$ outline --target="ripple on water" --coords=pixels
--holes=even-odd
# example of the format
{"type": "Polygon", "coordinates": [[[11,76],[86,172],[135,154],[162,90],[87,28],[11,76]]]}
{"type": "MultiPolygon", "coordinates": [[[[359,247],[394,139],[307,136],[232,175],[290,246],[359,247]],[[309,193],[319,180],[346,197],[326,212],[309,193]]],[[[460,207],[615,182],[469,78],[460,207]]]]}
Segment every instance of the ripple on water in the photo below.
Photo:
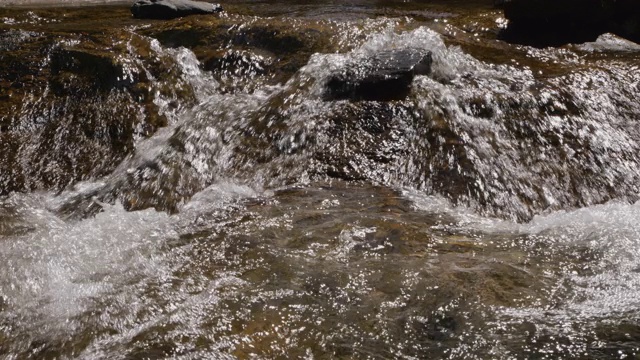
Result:
{"type": "Polygon", "coordinates": [[[442,199],[411,190],[401,192],[365,185],[336,183],[284,189],[269,194],[230,182],[213,185],[194,197],[173,217],[151,210],[125,212],[120,205],[101,204],[105,209],[93,218],[63,222],[42,205],[52,204],[50,195],[13,195],[2,204],[31,226],[27,233],[16,232],[0,243],[0,250],[7,261],[0,265],[3,351],[9,353],[107,358],[122,356],[227,357],[309,355],[364,357],[384,353],[391,357],[433,354],[437,358],[523,356],[587,356],[610,351],[631,355],[635,351],[638,284],[637,254],[639,204],[612,203],[570,212],[552,213],[522,224],[483,217],[442,199]]]}

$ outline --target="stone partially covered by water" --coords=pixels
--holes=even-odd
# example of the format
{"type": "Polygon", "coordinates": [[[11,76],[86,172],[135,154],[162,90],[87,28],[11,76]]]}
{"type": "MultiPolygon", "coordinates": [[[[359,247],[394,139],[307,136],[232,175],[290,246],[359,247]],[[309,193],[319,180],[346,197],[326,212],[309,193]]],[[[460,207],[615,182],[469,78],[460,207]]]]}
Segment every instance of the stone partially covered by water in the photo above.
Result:
{"type": "Polygon", "coordinates": [[[109,170],[109,163],[118,161],[127,150],[132,148],[134,126],[139,122],[137,104],[146,91],[143,87],[138,87],[138,94],[132,93],[136,89],[133,78],[127,78],[123,65],[113,61],[112,55],[96,44],[83,44],[86,46],[74,46],[72,38],[66,44],[41,33],[28,36],[19,47],[0,55],[4,77],[5,100],[2,107],[2,152],[11,155],[1,160],[2,178],[2,194],[14,190],[29,190],[41,187],[60,187],[87,176],[96,176],[109,170]],[[97,156],[98,162],[91,163],[93,156],[97,156]]]}
{"type": "MultiPolygon", "coordinates": [[[[633,63],[611,63],[608,71],[587,68],[551,77],[536,77],[530,69],[521,70],[507,65],[488,65],[445,45],[436,34],[423,28],[412,32],[384,34],[371,39],[360,47],[347,54],[316,54],[284,86],[271,88],[269,93],[241,94],[224,94],[200,106],[194,120],[186,123],[172,136],[172,148],[151,163],[135,170],[146,187],[180,195],[172,201],[181,201],[220,176],[230,176],[272,186],[310,179],[333,177],[349,180],[365,180],[396,186],[410,186],[444,195],[458,203],[469,204],[489,214],[526,220],[541,211],[600,203],[614,198],[637,195],[638,174],[635,145],[636,129],[628,123],[637,111],[634,91],[624,84],[637,82],[633,63]],[[419,75],[414,79],[408,99],[398,102],[324,102],[325,83],[348,63],[391,49],[417,43],[433,52],[433,70],[430,76],[419,75]],[[595,89],[584,81],[599,81],[621,97],[597,96],[595,89]],[[170,177],[152,175],[158,168],[177,174],[170,177]],[[217,118],[217,123],[207,123],[206,118],[217,118]]],[[[575,66],[570,60],[566,62],[568,68],[575,66]]]]}
{"type": "MultiPolygon", "coordinates": [[[[169,71],[156,72],[165,65],[160,62],[144,64],[133,56],[148,56],[149,42],[129,33],[115,31],[108,36],[85,40],[81,35],[64,33],[57,35],[31,32],[21,40],[20,46],[1,54],[0,66],[7,75],[3,80],[5,93],[0,115],[2,126],[2,152],[10,155],[0,160],[1,178],[0,193],[48,188],[62,188],[76,181],[104,175],[114,169],[118,162],[133,150],[135,140],[153,133],[158,128],[166,125],[167,121],[160,98],[165,89],[160,89],[162,78],[172,78],[173,88],[165,92],[174,93],[181,87],[169,71]]],[[[182,101],[189,101],[189,90],[181,94],[182,101]]]]}
{"type": "MultiPolygon", "coordinates": [[[[633,85],[638,83],[633,48],[622,58],[611,59],[559,50],[537,53],[533,50],[502,47],[496,65],[481,61],[444,42],[441,34],[411,23],[372,22],[367,33],[354,38],[331,21],[272,20],[231,15],[219,18],[192,18],[149,24],[138,30],[108,32],[106,36],[86,39],[59,25],[64,42],[31,30],[8,30],[5,35],[7,48],[24,41],[23,52],[6,53],[4,63],[18,87],[5,103],[3,146],[13,155],[3,159],[5,191],[64,187],[118,169],[98,196],[104,200],[120,199],[129,209],[153,208],[174,211],[192,195],[223,176],[267,186],[333,178],[368,181],[391,186],[409,186],[445,196],[456,203],[469,205],[486,214],[524,220],[544,211],[590,205],[622,197],[632,198],[637,194],[638,166],[634,127],[627,124],[638,114],[633,85]],[[356,67],[348,93],[358,103],[327,102],[327,85],[356,67]],[[150,143],[153,150],[145,152],[141,141],[166,123],[172,126],[150,143]],[[402,89],[381,82],[374,88],[375,71],[392,74],[402,89]],[[505,53],[519,59],[521,67],[501,63],[505,53]],[[397,100],[389,102],[379,101],[367,95],[389,94],[397,100]],[[12,62],[11,55],[33,60],[12,62]],[[611,89],[610,95],[600,93],[601,88],[611,89]],[[423,71],[414,66],[429,63],[423,71]]],[[[477,39],[463,34],[449,40],[477,52],[477,39]]],[[[453,36],[453,27],[437,28],[446,36],[453,36]]],[[[490,41],[482,56],[497,50],[490,41]]]]}

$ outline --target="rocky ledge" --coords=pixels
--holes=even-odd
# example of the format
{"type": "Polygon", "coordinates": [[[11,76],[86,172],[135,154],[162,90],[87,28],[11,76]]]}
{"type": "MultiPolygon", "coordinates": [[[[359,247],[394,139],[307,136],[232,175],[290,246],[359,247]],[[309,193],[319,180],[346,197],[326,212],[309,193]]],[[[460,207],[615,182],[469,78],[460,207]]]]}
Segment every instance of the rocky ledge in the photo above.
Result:
{"type": "Polygon", "coordinates": [[[505,39],[509,41],[539,46],[560,45],[568,43],[578,43],[595,40],[599,35],[609,32],[636,42],[640,42],[640,1],[636,0],[507,0],[500,3],[504,10],[505,17],[509,20],[509,25],[504,34],[505,39]]]}

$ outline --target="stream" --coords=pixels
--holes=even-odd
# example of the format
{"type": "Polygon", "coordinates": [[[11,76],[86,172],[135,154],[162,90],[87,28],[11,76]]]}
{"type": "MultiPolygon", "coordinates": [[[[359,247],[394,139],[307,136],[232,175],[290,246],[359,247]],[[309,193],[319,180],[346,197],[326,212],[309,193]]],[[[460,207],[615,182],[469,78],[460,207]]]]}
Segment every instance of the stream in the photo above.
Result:
{"type": "Polygon", "coordinates": [[[0,359],[640,359],[640,45],[607,33],[588,43],[542,48],[507,43],[499,37],[507,22],[492,1],[336,1],[241,0],[223,4],[225,12],[164,21],[132,19],[127,1],[38,5],[12,0],[0,7],[0,359]],[[390,101],[326,99],[327,80],[350,64],[366,62],[378,53],[404,49],[429,51],[434,61],[428,75],[416,75],[406,96],[390,101]]]}

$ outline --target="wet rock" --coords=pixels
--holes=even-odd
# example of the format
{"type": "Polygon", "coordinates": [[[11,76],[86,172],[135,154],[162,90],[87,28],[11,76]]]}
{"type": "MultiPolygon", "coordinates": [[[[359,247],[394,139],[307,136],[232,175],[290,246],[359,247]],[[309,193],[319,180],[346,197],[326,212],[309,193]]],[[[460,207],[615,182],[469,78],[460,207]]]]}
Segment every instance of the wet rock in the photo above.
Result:
{"type": "Polygon", "coordinates": [[[594,42],[588,42],[581,44],[575,45],[574,48],[582,51],[604,53],[604,52],[615,53],[632,53],[640,51],[640,44],[624,39],[610,33],[606,33],[598,37],[598,39],[594,42]]]}
{"type": "Polygon", "coordinates": [[[326,85],[325,100],[341,100],[345,99],[360,100],[387,101],[403,99],[408,94],[414,75],[427,75],[431,72],[432,58],[431,52],[419,49],[401,49],[381,52],[359,62],[347,65],[343,71],[330,77],[326,85]]]}
{"type": "Polygon", "coordinates": [[[160,19],[165,20],[199,14],[214,14],[222,11],[222,7],[217,4],[213,4],[205,2],[185,0],[138,0],[133,5],[131,9],[134,18],[143,19],[160,19]]]}
{"type": "Polygon", "coordinates": [[[81,77],[84,83],[89,85],[92,89],[99,89],[105,91],[110,91],[115,88],[131,87],[136,79],[126,76],[122,65],[117,62],[112,55],[105,51],[101,51],[69,48],[58,48],[53,50],[51,56],[51,78],[54,91],[58,93],[62,93],[75,90],[64,86],[74,80],[66,80],[66,77],[73,78],[81,77]]]}
{"type": "Polygon", "coordinates": [[[594,40],[603,33],[610,32],[636,42],[640,41],[640,3],[634,0],[509,0],[500,5],[504,8],[505,17],[509,20],[509,25],[504,34],[505,39],[509,41],[539,46],[560,45],[568,43],[580,43],[594,40]]]}
{"type": "Polygon", "coordinates": [[[168,22],[157,22],[139,32],[144,35],[157,39],[163,46],[172,48],[183,47],[190,48],[206,70],[210,71],[223,86],[230,79],[234,88],[250,89],[260,85],[262,80],[273,84],[284,83],[302,67],[306,65],[311,55],[317,53],[332,53],[337,51],[331,40],[333,30],[325,24],[317,22],[300,24],[291,19],[258,18],[239,27],[235,20],[225,17],[193,17],[184,19],[178,23],[168,22]],[[221,44],[225,44],[224,48],[219,48],[221,44]]]}
{"type": "Polygon", "coordinates": [[[130,50],[143,53],[146,42],[139,44],[134,38],[129,44],[130,48],[116,41],[123,34],[117,31],[90,38],[83,38],[73,34],[47,35],[13,31],[0,35],[0,45],[13,50],[0,53],[0,73],[6,74],[0,81],[0,153],[8,154],[0,159],[0,195],[18,191],[42,189],[60,190],[75,182],[101,176],[109,172],[134,149],[134,139],[149,135],[167,122],[152,99],[150,75],[157,79],[171,78],[170,71],[148,65],[145,71],[131,60],[130,50]]]}

